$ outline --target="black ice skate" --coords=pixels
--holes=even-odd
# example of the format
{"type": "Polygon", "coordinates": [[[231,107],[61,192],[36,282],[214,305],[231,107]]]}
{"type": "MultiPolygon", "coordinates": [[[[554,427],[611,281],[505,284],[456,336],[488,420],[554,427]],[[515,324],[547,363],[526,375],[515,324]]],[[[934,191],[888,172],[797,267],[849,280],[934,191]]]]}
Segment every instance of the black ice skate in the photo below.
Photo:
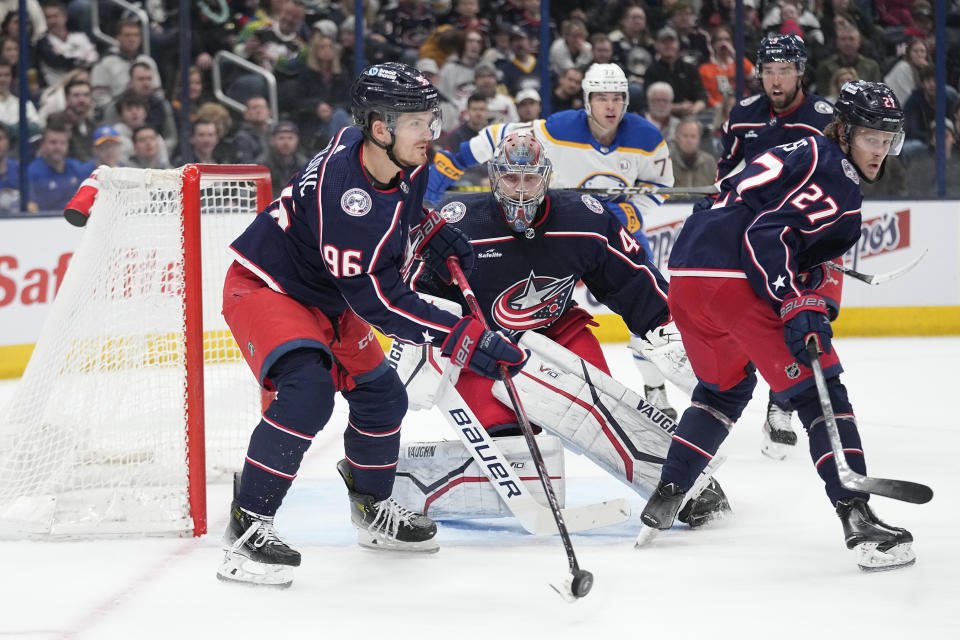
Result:
{"type": "Polygon", "coordinates": [[[656,387],[644,386],[644,393],[646,401],[672,420],[676,422],[678,415],[677,411],[670,404],[666,393],[665,386],[662,384],[656,387]]]}
{"type": "Polygon", "coordinates": [[[876,571],[894,569],[912,565],[915,561],[915,555],[911,548],[912,535],[905,529],[888,525],[877,518],[863,498],[853,497],[838,502],[836,508],[837,513],[842,523],[847,548],[855,551],[858,564],[863,571],[876,571]]]}
{"type": "Polygon", "coordinates": [[[653,493],[650,497],[641,515],[642,526],[634,546],[638,548],[649,543],[660,530],[666,530],[671,528],[686,493],[675,483],[665,483],[662,479],[653,493]]]}
{"type": "Polygon", "coordinates": [[[401,506],[391,498],[379,501],[375,501],[372,495],[358,493],[353,490],[353,477],[346,459],[337,463],[337,469],[348,488],[351,512],[351,519],[358,532],[358,543],[362,546],[375,549],[423,552],[436,552],[440,547],[434,538],[437,531],[436,524],[428,517],[409,510],[401,506]]]}
{"type": "Polygon", "coordinates": [[[761,450],[763,454],[777,460],[783,460],[786,456],[788,450],[786,447],[796,446],[798,437],[791,424],[793,412],[779,407],[771,398],[768,402],[767,414],[763,427],[763,439],[761,450]]]}
{"type": "Polygon", "coordinates": [[[278,537],[273,525],[273,517],[259,515],[240,508],[234,500],[231,506],[231,514],[223,540],[225,554],[223,562],[217,573],[217,579],[280,588],[287,588],[292,584],[293,568],[301,564],[301,555],[278,537]]]}
{"type": "Polygon", "coordinates": [[[693,528],[697,528],[714,519],[723,517],[723,514],[731,511],[729,503],[723,490],[715,478],[711,478],[708,483],[698,495],[687,502],[679,512],[677,519],[693,528]]]}

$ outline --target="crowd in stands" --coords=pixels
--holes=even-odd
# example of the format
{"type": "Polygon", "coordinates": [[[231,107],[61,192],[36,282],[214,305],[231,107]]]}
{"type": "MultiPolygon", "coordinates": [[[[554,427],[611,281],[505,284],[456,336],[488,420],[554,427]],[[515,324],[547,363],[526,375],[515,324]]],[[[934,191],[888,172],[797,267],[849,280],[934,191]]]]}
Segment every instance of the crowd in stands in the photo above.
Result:
{"type": "MultiPolygon", "coordinates": [[[[27,0],[29,37],[27,115],[28,157],[20,159],[20,99],[17,1],[0,1],[0,213],[19,211],[18,167],[25,162],[31,186],[28,210],[58,209],[96,165],[166,168],[187,162],[264,163],[272,170],[275,192],[343,126],[349,124],[349,91],[355,71],[354,0],[198,0],[191,2],[190,131],[180,131],[179,0],[138,1],[151,20],[146,26],[111,2],[100,2],[100,30],[116,39],[112,46],[94,35],[90,0],[27,0]],[[272,112],[267,82],[238,65],[223,68],[223,90],[240,108],[215,100],[211,86],[214,59],[219,51],[232,52],[275,77],[278,111],[272,112]]],[[[541,95],[549,95],[551,112],[582,107],[581,79],[592,62],[618,63],[630,79],[629,109],[657,124],[669,144],[678,186],[712,182],[719,145],[717,132],[735,100],[736,68],[732,0],[599,0],[590,4],[553,0],[548,60],[540,60],[541,17],[539,0],[365,0],[364,62],[403,61],[416,66],[438,86],[442,99],[443,133],[437,147],[454,148],[491,123],[530,121],[543,116],[541,95]],[[550,86],[541,87],[541,66],[548,65],[550,86]]],[[[928,0],[744,0],[746,94],[760,90],[752,73],[755,48],[766,35],[794,33],[805,39],[809,55],[804,82],[807,90],[834,101],[844,81],[856,78],[889,83],[907,112],[904,154],[892,160],[883,180],[865,190],[871,197],[934,195],[935,101],[938,90],[932,60],[937,46],[945,47],[948,64],[946,93],[948,193],[960,196],[960,156],[954,156],[960,117],[957,89],[960,78],[960,0],[947,1],[947,41],[935,40],[933,6],[928,0]]],[[[486,173],[479,170],[460,184],[483,184],[486,173]]]]}

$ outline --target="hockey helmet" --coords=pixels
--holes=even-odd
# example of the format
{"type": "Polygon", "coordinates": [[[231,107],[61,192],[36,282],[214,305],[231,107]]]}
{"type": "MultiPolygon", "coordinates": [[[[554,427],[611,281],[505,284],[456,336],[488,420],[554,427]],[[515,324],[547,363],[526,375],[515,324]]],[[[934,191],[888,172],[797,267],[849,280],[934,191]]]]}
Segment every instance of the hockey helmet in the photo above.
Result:
{"type": "Polygon", "coordinates": [[[352,96],[351,113],[355,125],[368,135],[374,119],[382,119],[391,133],[395,133],[399,115],[403,113],[432,112],[434,116],[430,126],[434,139],[438,138],[441,132],[441,125],[438,92],[422,72],[406,64],[394,62],[388,62],[369,66],[362,71],[354,83],[351,92],[352,96]]]}
{"type": "Polygon", "coordinates": [[[772,62],[789,63],[794,63],[798,73],[803,74],[807,57],[807,52],[804,40],[795,34],[787,34],[766,37],[762,40],[757,53],[758,70],[762,71],[763,64],[772,62]]]}
{"type": "Polygon", "coordinates": [[[841,88],[838,98],[834,107],[836,116],[844,126],[844,140],[849,144],[849,135],[853,133],[854,127],[861,127],[895,134],[887,155],[898,155],[904,141],[904,113],[894,92],[884,83],[857,80],[845,83],[841,88]]]}
{"type": "Polygon", "coordinates": [[[592,93],[603,92],[615,92],[624,94],[624,113],[629,103],[629,88],[627,79],[622,69],[617,64],[609,63],[594,63],[586,70],[581,83],[583,92],[584,108],[587,115],[591,116],[590,97],[592,93]]]}
{"type": "Polygon", "coordinates": [[[534,220],[540,205],[543,201],[552,175],[552,164],[546,157],[542,146],[531,130],[527,129],[508,134],[498,146],[494,155],[488,163],[488,171],[492,193],[500,206],[504,220],[513,231],[520,233],[527,231],[534,220]]]}

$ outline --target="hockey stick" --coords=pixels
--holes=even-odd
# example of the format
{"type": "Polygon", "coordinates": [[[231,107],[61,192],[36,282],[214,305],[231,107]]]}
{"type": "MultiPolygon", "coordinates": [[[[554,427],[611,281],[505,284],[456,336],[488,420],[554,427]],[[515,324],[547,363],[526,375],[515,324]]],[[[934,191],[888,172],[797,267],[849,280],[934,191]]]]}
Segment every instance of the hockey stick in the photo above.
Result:
{"type": "MultiPolygon", "coordinates": [[[[565,522],[554,491],[541,453],[535,439],[532,426],[527,418],[512,380],[505,365],[500,365],[500,373],[507,390],[521,429],[534,462],[566,552],[571,576],[562,581],[559,585],[551,583],[551,587],[559,594],[569,601],[586,596],[592,587],[593,575],[588,571],[580,569],[565,522]]],[[[470,286],[460,267],[459,260],[456,256],[449,256],[447,260],[448,269],[459,287],[473,316],[488,330],[489,326],[470,286]]]]}
{"type": "MultiPolygon", "coordinates": [[[[505,456],[456,389],[449,381],[443,381],[435,401],[442,412],[503,502],[525,530],[534,535],[551,535],[559,531],[550,509],[534,499],[505,456]]],[[[625,522],[630,516],[630,504],[624,499],[616,499],[578,507],[561,509],[568,531],[581,531],[625,522]]]]}
{"type": "Polygon", "coordinates": [[[573,190],[581,193],[593,195],[615,196],[626,195],[649,195],[688,196],[698,196],[718,194],[719,190],[716,184],[711,185],[684,187],[660,187],[651,185],[643,186],[630,186],[595,188],[579,187],[573,190]]]}
{"type": "Polygon", "coordinates": [[[811,337],[805,346],[811,361],[811,365],[828,435],[841,484],[846,488],[869,493],[916,504],[922,504],[930,501],[934,495],[932,489],[925,485],[908,481],[868,477],[852,470],[846,460],[836,420],[819,357],[819,349],[815,338],[811,337]]]}
{"type": "Polygon", "coordinates": [[[911,270],[924,258],[928,251],[925,248],[920,255],[899,268],[886,273],[876,274],[865,274],[835,262],[829,261],[825,263],[828,268],[835,270],[855,279],[871,285],[877,285],[899,277],[911,270]]]}

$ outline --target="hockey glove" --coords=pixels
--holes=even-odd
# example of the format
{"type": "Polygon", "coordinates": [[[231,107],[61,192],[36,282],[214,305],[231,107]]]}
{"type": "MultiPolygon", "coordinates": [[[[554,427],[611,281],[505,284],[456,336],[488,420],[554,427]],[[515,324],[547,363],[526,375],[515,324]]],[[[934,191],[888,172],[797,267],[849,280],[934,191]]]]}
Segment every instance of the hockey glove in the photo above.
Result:
{"type": "Polygon", "coordinates": [[[449,151],[440,150],[435,153],[433,165],[429,168],[428,184],[424,199],[428,202],[438,204],[443,200],[445,191],[455,182],[461,178],[466,168],[459,163],[449,151]]]}
{"type": "Polygon", "coordinates": [[[800,274],[798,279],[805,289],[814,292],[825,299],[828,309],[828,315],[831,321],[835,321],[839,314],[840,308],[839,300],[842,293],[842,273],[833,273],[826,263],[822,263],[800,274]]]}
{"type": "Polygon", "coordinates": [[[434,209],[428,212],[418,225],[411,230],[411,239],[414,249],[415,256],[419,258],[447,284],[452,284],[453,278],[446,264],[447,257],[457,256],[464,275],[468,278],[475,265],[475,260],[473,248],[468,239],[460,230],[447,224],[446,220],[434,209]]]}
{"type": "Polygon", "coordinates": [[[498,333],[486,330],[481,322],[470,316],[465,316],[456,324],[443,344],[441,351],[443,356],[449,357],[454,364],[461,367],[467,366],[471,371],[490,379],[501,379],[500,364],[506,365],[511,378],[521,369],[529,356],[529,352],[522,350],[509,340],[498,333]]]}
{"type": "Polygon", "coordinates": [[[693,213],[702,210],[707,210],[712,208],[714,204],[716,204],[719,198],[719,194],[709,194],[694,203],[692,210],[693,213]]]}
{"type": "Polygon", "coordinates": [[[831,353],[832,329],[828,315],[827,303],[821,296],[809,291],[804,291],[801,295],[786,298],[780,307],[780,317],[784,324],[784,336],[786,345],[798,363],[811,367],[811,362],[806,350],[806,343],[809,336],[813,336],[817,341],[820,352],[831,353]]]}

